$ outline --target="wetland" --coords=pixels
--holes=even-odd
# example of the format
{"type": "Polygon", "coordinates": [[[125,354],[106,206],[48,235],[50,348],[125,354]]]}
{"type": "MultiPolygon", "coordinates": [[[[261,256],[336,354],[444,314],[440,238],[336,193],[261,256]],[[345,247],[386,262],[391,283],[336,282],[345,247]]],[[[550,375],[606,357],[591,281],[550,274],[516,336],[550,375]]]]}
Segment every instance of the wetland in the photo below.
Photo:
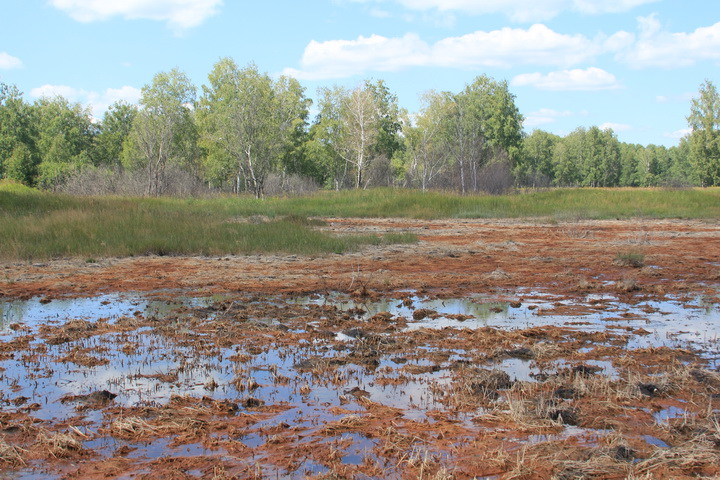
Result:
{"type": "Polygon", "coordinates": [[[720,229],[715,222],[694,220],[433,220],[328,218],[320,229],[334,235],[414,234],[418,243],[364,246],[356,252],[318,255],[148,256],[3,263],[0,269],[0,478],[425,478],[429,479],[604,478],[713,478],[720,472],[720,229]]]}

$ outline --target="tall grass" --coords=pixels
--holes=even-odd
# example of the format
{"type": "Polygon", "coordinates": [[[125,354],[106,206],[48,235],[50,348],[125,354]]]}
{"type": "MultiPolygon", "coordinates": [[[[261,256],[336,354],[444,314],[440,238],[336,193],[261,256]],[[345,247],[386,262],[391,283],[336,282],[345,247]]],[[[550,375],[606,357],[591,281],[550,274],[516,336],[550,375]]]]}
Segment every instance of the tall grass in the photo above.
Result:
{"type": "Polygon", "coordinates": [[[296,214],[264,221],[248,221],[242,216],[263,214],[260,205],[248,209],[247,199],[236,206],[228,199],[206,200],[178,199],[78,198],[0,186],[0,258],[8,260],[38,260],[60,257],[132,256],[149,254],[164,255],[215,255],[282,252],[306,254],[341,253],[354,250],[363,245],[387,243],[406,243],[418,241],[415,235],[371,235],[335,236],[314,228],[316,222],[311,222],[296,214]]]}
{"type": "Polygon", "coordinates": [[[661,190],[657,189],[560,189],[534,193],[504,196],[464,196],[448,193],[385,189],[364,191],[321,192],[305,197],[257,199],[249,197],[224,197],[194,199],[162,198],[77,197],[42,192],[15,184],[0,181],[0,259],[42,259],[63,256],[121,256],[150,254],[173,255],[212,255],[275,252],[314,254],[353,250],[361,245],[385,242],[400,243],[416,241],[414,235],[358,236],[334,236],[314,228],[313,222],[303,221],[307,217],[363,217],[450,218],[547,217],[558,220],[644,217],[720,219],[720,189],[661,190]],[[264,217],[270,221],[253,222],[246,220],[253,217],[264,217]]]}
{"type": "Polygon", "coordinates": [[[291,198],[273,198],[262,201],[248,198],[216,200],[210,202],[227,202],[227,211],[234,211],[238,214],[288,215],[293,213],[310,216],[334,217],[390,217],[432,219],[437,218],[501,218],[552,217],[558,219],[599,219],[640,217],[661,218],[720,218],[720,188],[679,190],[659,189],[557,189],[532,193],[500,196],[480,195],[470,195],[464,196],[452,193],[426,192],[411,190],[377,189],[365,191],[322,192],[308,196],[291,198]]]}

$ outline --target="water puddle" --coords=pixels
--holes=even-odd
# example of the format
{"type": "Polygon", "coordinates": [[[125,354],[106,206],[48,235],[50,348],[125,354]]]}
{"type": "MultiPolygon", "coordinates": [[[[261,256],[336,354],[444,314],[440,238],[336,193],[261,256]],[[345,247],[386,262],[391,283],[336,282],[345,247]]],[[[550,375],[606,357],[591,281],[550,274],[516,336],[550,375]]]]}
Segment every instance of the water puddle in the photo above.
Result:
{"type": "Polygon", "coordinates": [[[672,419],[682,418],[687,415],[687,411],[685,409],[674,406],[671,406],[652,413],[652,415],[656,422],[661,425],[668,425],[672,419]]]}
{"type": "MultiPolygon", "coordinates": [[[[378,449],[378,440],[363,434],[364,429],[442,421],[455,422],[471,438],[481,430],[471,420],[478,413],[504,401],[502,393],[518,383],[538,383],[566,371],[603,375],[613,381],[622,376],[610,358],[600,356],[577,361],[576,355],[588,356],[607,339],[622,338],[629,349],[666,346],[691,348],[702,352],[712,366],[719,356],[720,314],[717,307],[697,299],[627,305],[610,296],[589,296],[579,304],[532,291],[512,296],[440,300],[415,296],[379,301],[358,301],[339,294],[298,298],[233,298],[229,296],[196,298],[162,292],[154,296],[118,294],[79,299],[0,301],[0,405],[4,412],[23,413],[52,424],[82,424],[88,434],[82,446],[108,458],[122,445],[132,448],[127,458],[196,457],[228,453],[221,445],[209,449],[190,431],[147,441],[118,440],[113,434],[108,409],[119,409],[160,431],[160,422],[194,411],[205,420],[199,428],[220,417],[243,424],[222,438],[233,438],[260,458],[274,450],[275,431],[292,431],[299,448],[304,438],[325,437],[337,450],[342,465],[359,466],[378,449]],[[542,332],[512,337],[512,333],[540,326],[561,327],[562,331],[550,339],[533,339],[542,332]],[[605,334],[580,341],[574,341],[572,332],[605,334]],[[551,357],[540,362],[536,353],[548,352],[551,357]],[[562,350],[563,341],[573,349],[562,350]]],[[[568,426],[561,434],[530,436],[530,444],[578,439],[591,443],[608,434],[604,431],[568,426]]],[[[298,472],[321,473],[328,471],[310,452],[299,462],[298,472]]],[[[652,414],[661,426],[686,414],[682,408],[670,407],[652,414]]],[[[397,444],[412,450],[414,444],[399,433],[397,444]]],[[[649,443],[666,449],[668,445],[649,435],[643,438],[649,443]]]]}
{"type": "Polygon", "coordinates": [[[670,448],[670,445],[656,437],[649,435],[642,435],[641,437],[650,445],[660,448],[670,448]]]}

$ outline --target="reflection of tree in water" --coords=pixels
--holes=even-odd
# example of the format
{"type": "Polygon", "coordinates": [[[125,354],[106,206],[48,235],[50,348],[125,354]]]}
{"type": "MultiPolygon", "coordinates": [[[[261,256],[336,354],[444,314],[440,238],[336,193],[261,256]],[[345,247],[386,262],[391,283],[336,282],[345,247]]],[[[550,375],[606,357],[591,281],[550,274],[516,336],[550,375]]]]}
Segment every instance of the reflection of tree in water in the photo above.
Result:
{"type": "Polygon", "coordinates": [[[0,303],[0,330],[7,330],[10,325],[14,323],[19,323],[23,320],[27,306],[27,302],[11,301],[13,302],[8,302],[0,303]]]}
{"type": "Polygon", "coordinates": [[[422,308],[434,311],[441,316],[450,315],[469,315],[478,320],[487,320],[500,317],[507,318],[509,310],[509,302],[478,302],[471,299],[424,299],[415,298],[412,303],[412,307],[397,299],[387,299],[375,301],[361,302],[348,301],[340,303],[342,310],[360,307],[367,311],[368,317],[381,312],[389,312],[395,315],[411,318],[414,310],[422,308]]]}

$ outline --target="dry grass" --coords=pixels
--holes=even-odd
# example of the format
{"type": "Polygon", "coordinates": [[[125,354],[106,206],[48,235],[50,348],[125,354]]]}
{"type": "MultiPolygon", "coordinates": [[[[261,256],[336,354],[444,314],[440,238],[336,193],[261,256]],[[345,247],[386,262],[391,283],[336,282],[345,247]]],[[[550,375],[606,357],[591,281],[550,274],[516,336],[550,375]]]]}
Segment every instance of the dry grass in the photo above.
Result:
{"type": "Polygon", "coordinates": [[[365,421],[362,416],[351,414],[342,418],[338,421],[329,423],[322,429],[322,433],[326,435],[335,435],[338,433],[358,429],[365,423],[365,421]]]}
{"type": "Polygon", "coordinates": [[[46,448],[48,455],[57,458],[67,458],[82,452],[82,442],[76,438],[76,436],[64,433],[42,433],[38,436],[37,443],[46,448]]]}
{"type": "Polygon", "coordinates": [[[4,464],[12,466],[25,465],[21,453],[24,451],[18,447],[8,444],[5,440],[0,438],[0,464],[4,464]]]}
{"type": "Polygon", "coordinates": [[[130,439],[143,437],[151,435],[157,434],[159,429],[155,427],[139,417],[133,416],[120,418],[112,422],[109,429],[113,436],[125,439],[130,439]]]}

